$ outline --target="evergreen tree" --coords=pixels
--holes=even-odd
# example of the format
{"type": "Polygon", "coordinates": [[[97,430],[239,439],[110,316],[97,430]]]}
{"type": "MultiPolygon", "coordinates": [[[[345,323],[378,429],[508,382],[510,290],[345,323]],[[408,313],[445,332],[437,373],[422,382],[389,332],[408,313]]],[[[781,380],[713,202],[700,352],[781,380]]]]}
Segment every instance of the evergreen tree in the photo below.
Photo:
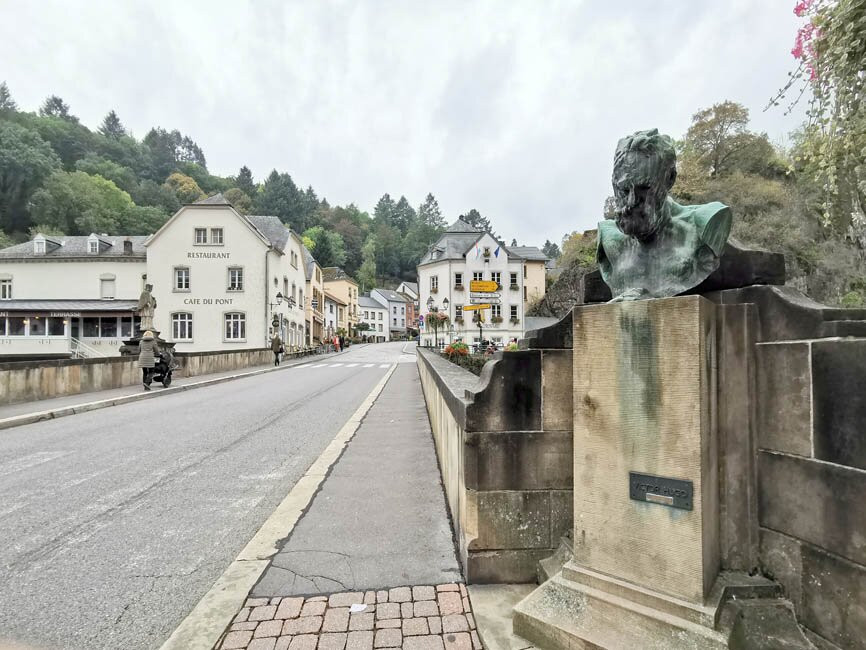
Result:
{"type": "Polygon", "coordinates": [[[357,278],[361,288],[361,293],[368,292],[376,286],[376,235],[370,234],[367,238],[362,248],[362,263],[358,272],[357,278]]]}
{"type": "Polygon", "coordinates": [[[248,167],[244,165],[240,169],[235,181],[235,186],[251,198],[257,194],[257,185],[254,181],[251,171],[248,167]]]}
{"type": "Polygon", "coordinates": [[[0,82],[0,114],[13,112],[17,111],[17,104],[12,98],[7,85],[5,81],[0,82]]]}
{"type": "Polygon", "coordinates": [[[511,243],[510,246],[514,247],[518,245],[516,238],[513,238],[511,243]]]}
{"type": "Polygon", "coordinates": [[[459,216],[462,220],[479,229],[490,234],[495,238],[499,238],[493,229],[489,220],[481,215],[477,210],[473,208],[465,214],[459,216]]]}
{"type": "Polygon", "coordinates": [[[289,174],[273,170],[268,177],[254,199],[254,210],[256,214],[277,216],[282,221],[298,233],[304,232],[306,227],[300,207],[299,194],[297,187],[289,174]]]}
{"type": "Polygon", "coordinates": [[[128,135],[125,129],[115,111],[111,110],[104,118],[101,125],[98,130],[103,136],[111,138],[118,139],[124,136],[128,135]]]}
{"type": "Polygon", "coordinates": [[[559,247],[556,243],[546,240],[544,245],[542,248],[542,252],[549,258],[553,260],[558,259],[560,255],[560,251],[559,247]]]}
{"type": "Polygon", "coordinates": [[[404,236],[417,220],[417,216],[414,209],[411,206],[405,196],[402,195],[394,207],[393,214],[393,224],[404,236]]]}
{"type": "Polygon", "coordinates": [[[69,107],[59,96],[51,95],[44,102],[39,111],[39,115],[45,117],[57,117],[68,121],[77,123],[79,121],[77,117],[73,115],[69,112],[69,107]]]}
{"type": "Polygon", "coordinates": [[[423,224],[435,228],[445,228],[447,225],[442,215],[437,201],[432,193],[428,193],[427,197],[418,210],[418,218],[423,224]]]}
{"type": "Polygon", "coordinates": [[[390,195],[386,193],[379,200],[374,209],[374,220],[378,225],[383,224],[391,227],[394,223],[394,216],[395,204],[390,195]]]}

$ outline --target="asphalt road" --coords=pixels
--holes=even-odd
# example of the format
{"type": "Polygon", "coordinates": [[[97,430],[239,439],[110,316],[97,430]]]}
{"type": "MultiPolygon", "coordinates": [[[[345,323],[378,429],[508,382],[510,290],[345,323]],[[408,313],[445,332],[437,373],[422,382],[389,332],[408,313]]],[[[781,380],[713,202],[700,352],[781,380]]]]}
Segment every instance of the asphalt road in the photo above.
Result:
{"type": "Polygon", "coordinates": [[[15,641],[41,648],[158,648],[223,572],[380,379],[402,357],[403,343],[351,347],[348,353],[328,360],[328,367],[293,368],[136,403],[0,431],[0,643],[15,641]]]}

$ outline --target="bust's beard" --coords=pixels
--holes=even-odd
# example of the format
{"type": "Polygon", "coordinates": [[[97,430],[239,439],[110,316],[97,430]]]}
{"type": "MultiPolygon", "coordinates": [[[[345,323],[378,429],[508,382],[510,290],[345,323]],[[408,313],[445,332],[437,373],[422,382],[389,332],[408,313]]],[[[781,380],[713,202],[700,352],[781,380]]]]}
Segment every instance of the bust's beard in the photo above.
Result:
{"type": "Polygon", "coordinates": [[[665,221],[664,204],[659,205],[655,203],[646,203],[631,210],[618,209],[615,218],[618,228],[625,234],[634,238],[643,243],[652,241],[665,221]]]}

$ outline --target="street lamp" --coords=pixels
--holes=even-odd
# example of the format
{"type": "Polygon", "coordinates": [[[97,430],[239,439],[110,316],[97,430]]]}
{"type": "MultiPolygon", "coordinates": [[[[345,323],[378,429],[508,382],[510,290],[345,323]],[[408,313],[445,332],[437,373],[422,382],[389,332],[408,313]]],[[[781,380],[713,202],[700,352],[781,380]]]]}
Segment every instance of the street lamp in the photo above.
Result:
{"type": "Polygon", "coordinates": [[[273,311],[274,307],[278,306],[282,303],[283,297],[282,293],[278,292],[276,295],[275,300],[276,298],[276,303],[269,303],[270,307],[273,311]]]}

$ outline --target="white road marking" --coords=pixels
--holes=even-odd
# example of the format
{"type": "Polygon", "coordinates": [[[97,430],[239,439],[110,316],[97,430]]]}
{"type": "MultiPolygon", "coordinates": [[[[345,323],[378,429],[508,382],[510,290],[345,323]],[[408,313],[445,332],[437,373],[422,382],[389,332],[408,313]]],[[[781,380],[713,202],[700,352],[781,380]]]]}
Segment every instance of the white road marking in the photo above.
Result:
{"type": "Polygon", "coordinates": [[[368,363],[363,365],[364,368],[370,368],[375,366],[376,365],[372,363],[368,363]]]}
{"type": "Polygon", "coordinates": [[[354,367],[358,366],[360,364],[354,363],[349,363],[351,364],[346,364],[346,366],[347,368],[354,367]]]}
{"type": "Polygon", "coordinates": [[[388,364],[380,364],[379,368],[388,368],[391,366],[388,364]]]}
{"type": "Polygon", "coordinates": [[[306,368],[311,366],[314,364],[307,363],[305,364],[301,364],[293,367],[298,368],[306,368]]]}
{"type": "Polygon", "coordinates": [[[344,365],[343,363],[333,363],[328,365],[330,365],[330,367],[340,367],[344,365]]]}
{"type": "Polygon", "coordinates": [[[18,458],[0,465],[0,475],[3,475],[26,469],[69,455],[73,451],[59,451],[49,452],[38,452],[18,458]]]}
{"type": "Polygon", "coordinates": [[[309,366],[312,368],[319,368],[326,367],[329,365],[326,363],[322,363],[313,365],[309,366]]]}
{"type": "Polygon", "coordinates": [[[211,650],[244,603],[249,592],[267,568],[272,557],[278,552],[278,545],[294,528],[334,464],[396,369],[396,364],[391,367],[329,444],[237,557],[161,647],[161,650],[211,650]]]}

